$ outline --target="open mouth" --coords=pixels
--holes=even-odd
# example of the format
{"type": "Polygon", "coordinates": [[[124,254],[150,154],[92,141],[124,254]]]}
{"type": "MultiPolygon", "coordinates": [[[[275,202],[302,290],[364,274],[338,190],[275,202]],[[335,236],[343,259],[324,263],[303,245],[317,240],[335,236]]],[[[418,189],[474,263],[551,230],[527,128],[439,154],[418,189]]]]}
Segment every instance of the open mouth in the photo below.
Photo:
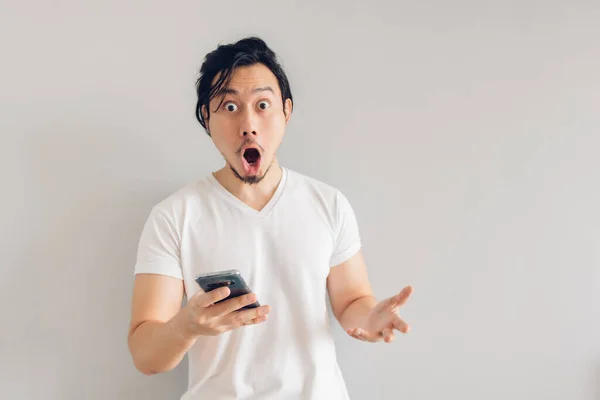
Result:
{"type": "Polygon", "coordinates": [[[260,160],[261,155],[257,148],[249,148],[244,151],[243,156],[243,157],[250,166],[257,164],[260,160]]]}

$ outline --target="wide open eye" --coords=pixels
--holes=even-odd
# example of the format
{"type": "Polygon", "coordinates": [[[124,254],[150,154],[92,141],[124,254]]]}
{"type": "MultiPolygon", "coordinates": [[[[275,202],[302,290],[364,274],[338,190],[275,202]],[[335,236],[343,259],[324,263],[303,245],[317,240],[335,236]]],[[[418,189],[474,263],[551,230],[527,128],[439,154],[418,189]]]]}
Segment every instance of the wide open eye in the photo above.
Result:
{"type": "Polygon", "coordinates": [[[232,103],[226,103],[224,108],[228,111],[231,112],[233,112],[237,110],[238,108],[236,104],[232,103]]]}
{"type": "Polygon", "coordinates": [[[270,107],[270,103],[267,101],[262,101],[258,103],[258,105],[259,109],[264,110],[268,109],[270,107]]]}

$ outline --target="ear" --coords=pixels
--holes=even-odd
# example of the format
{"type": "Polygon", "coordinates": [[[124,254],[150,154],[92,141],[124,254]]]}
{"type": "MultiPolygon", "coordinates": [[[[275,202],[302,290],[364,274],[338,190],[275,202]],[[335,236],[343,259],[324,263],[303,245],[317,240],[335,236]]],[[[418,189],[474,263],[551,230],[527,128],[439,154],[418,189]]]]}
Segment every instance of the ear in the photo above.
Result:
{"type": "Polygon", "coordinates": [[[201,111],[204,121],[205,121],[206,129],[210,136],[209,121],[208,114],[206,108],[207,107],[203,105],[201,109],[201,111]]]}
{"type": "Polygon", "coordinates": [[[287,98],[289,99],[286,99],[284,107],[285,114],[286,124],[288,123],[291,117],[293,106],[291,99],[287,98]]]}

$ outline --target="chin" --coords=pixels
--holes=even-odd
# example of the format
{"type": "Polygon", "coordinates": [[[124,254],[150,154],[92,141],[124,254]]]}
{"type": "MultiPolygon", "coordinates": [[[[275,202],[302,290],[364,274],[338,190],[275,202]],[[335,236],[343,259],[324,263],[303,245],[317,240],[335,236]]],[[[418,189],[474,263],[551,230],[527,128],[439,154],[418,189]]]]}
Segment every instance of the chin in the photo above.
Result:
{"type": "MultiPolygon", "coordinates": [[[[264,179],[268,172],[270,168],[268,168],[263,172],[261,168],[258,171],[247,174],[248,173],[241,173],[230,165],[231,170],[238,179],[243,182],[251,185],[260,183],[264,179]]],[[[244,169],[243,167],[239,170],[243,171],[244,169]]]]}

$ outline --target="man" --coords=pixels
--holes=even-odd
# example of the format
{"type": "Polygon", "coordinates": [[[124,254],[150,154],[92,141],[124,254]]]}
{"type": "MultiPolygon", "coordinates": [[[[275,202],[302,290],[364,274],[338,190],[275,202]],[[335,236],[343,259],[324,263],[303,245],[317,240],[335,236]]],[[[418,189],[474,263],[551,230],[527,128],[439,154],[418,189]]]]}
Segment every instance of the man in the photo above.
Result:
{"type": "Polygon", "coordinates": [[[335,348],[328,324],[327,295],[334,315],[349,335],[359,340],[392,342],[396,331],[407,333],[409,328],[396,312],[410,295],[413,289],[407,286],[398,294],[378,303],[373,296],[362,254],[357,222],[348,200],[333,187],[280,166],[276,155],[292,113],[293,100],[288,80],[271,49],[259,38],[247,38],[233,44],[220,46],[206,56],[197,85],[197,118],[225,159],[225,166],[204,179],[185,186],[153,207],[142,233],[136,262],[129,346],[136,368],[148,375],[172,370],[188,353],[189,357],[189,385],[182,399],[348,399],[348,394],[336,358],[335,348]],[[254,293],[215,304],[229,295],[229,289],[225,287],[204,293],[194,279],[198,274],[237,268],[254,293]],[[262,306],[254,309],[240,309],[258,300],[262,306]]]}

